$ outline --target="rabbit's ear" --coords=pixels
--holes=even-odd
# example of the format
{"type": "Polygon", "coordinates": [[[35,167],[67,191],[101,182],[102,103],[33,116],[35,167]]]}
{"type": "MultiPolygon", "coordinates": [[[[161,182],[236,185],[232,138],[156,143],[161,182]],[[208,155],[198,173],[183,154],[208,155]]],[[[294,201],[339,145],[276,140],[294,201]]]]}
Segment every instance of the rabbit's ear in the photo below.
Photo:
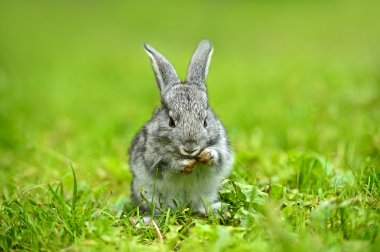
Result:
{"type": "Polygon", "coordinates": [[[207,40],[202,40],[198,45],[197,49],[196,50],[193,55],[188,68],[188,72],[187,74],[186,81],[191,84],[204,85],[205,81],[207,75],[212,54],[213,50],[211,43],[207,40]]]}
{"type": "Polygon", "coordinates": [[[171,84],[175,84],[180,83],[180,81],[176,72],[172,64],[162,55],[155,49],[149,45],[144,43],[144,47],[147,53],[151,60],[156,79],[157,84],[160,91],[161,92],[163,91],[165,87],[171,84]]]}

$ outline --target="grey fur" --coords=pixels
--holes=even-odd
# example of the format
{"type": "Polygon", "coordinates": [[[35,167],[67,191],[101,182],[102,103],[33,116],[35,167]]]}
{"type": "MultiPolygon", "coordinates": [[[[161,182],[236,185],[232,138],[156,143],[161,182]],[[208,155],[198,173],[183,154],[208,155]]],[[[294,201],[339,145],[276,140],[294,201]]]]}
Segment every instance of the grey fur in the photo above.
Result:
{"type": "Polygon", "coordinates": [[[176,208],[178,204],[174,202],[187,203],[195,211],[205,213],[205,203],[218,206],[218,191],[223,177],[228,175],[233,163],[233,156],[225,130],[222,124],[209,106],[205,82],[212,51],[212,47],[209,41],[205,40],[200,42],[190,62],[186,81],[181,83],[172,65],[168,60],[152,47],[148,45],[144,45],[152,63],[161,96],[161,106],[157,108],[151,119],[147,122],[135,137],[129,150],[130,158],[130,167],[133,175],[132,188],[132,196],[136,204],[140,205],[142,209],[147,210],[148,206],[141,196],[150,202],[154,203],[157,208],[162,209],[169,207],[176,208]],[[209,164],[197,163],[194,170],[187,176],[182,175],[193,159],[198,159],[201,153],[208,153],[212,158],[209,164]],[[173,126],[168,123],[173,118],[173,126]]]}

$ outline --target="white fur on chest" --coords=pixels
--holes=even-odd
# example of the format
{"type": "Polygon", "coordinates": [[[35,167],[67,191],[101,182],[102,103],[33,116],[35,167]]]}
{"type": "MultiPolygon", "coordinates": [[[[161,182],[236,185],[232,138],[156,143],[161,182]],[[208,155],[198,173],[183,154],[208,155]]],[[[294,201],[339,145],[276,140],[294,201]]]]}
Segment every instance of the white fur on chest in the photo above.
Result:
{"type": "Polygon", "coordinates": [[[198,208],[202,206],[204,201],[213,202],[217,199],[218,182],[221,178],[213,172],[214,167],[197,167],[194,172],[186,176],[176,173],[165,173],[162,178],[156,180],[153,186],[155,188],[153,197],[155,202],[159,202],[165,204],[165,207],[168,206],[174,207],[174,200],[181,204],[190,203],[192,207],[198,208]]]}

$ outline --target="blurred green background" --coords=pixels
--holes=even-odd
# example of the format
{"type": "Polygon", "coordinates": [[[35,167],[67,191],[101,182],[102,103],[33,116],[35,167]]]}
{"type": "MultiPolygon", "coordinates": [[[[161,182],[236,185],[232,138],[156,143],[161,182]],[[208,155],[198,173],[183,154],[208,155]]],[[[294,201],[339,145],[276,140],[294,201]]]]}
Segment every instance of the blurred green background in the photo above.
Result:
{"type": "Polygon", "coordinates": [[[0,5],[0,189],[6,192],[32,184],[59,179],[70,172],[68,161],[72,162],[77,169],[79,178],[91,184],[105,183],[119,195],[128,194],[130,176],[127,165],[127,149],[133,136],[150,116],[154,107],[159,104],[159,97],[149,59],[142,48],[144,42],[151,44],[164,54],[175,66],[180,76],[185,77],[188,61],[199,40],[207,38],[213,43],[214,53],[207,81],[211,105],[226,125],[236,152],[238,170],[252,183],[257,173],[270,177],[282,168],[269,166],[257,161],[257,155],[279,151],[304,150],[318,153],[342,168],[360,167],[368,158],[377,164],[380,146],[380,57],[379,1],[193,1],[181,2],[143,1],[139,3],[126,1],[4,1],[0,5]]]}

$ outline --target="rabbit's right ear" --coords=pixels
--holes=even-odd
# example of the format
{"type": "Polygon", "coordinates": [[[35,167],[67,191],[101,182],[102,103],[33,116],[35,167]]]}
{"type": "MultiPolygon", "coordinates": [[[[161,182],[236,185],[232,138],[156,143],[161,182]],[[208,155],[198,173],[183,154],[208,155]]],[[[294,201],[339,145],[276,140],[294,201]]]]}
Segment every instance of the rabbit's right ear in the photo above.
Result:
{"type": "Polygon", "coordinates": [[[188,67],[188,71],[186,79],[187,82],[193,84],[204,86],[208,71],[213,50],[211,43],[207,40],[204,40],[199,43],[197,48],[194,53],[188,67]]]}
{"type": "Polygon", "coordinates": [[[168,85],[180,83],[180,81],[176,72],[172,64],[162,55],[155,49],[149,45],[144,43],[144,47],[147,53],[151,60],[156,79],[157,84],[160,91],[161,93],[165,88],[168,85]]]}

